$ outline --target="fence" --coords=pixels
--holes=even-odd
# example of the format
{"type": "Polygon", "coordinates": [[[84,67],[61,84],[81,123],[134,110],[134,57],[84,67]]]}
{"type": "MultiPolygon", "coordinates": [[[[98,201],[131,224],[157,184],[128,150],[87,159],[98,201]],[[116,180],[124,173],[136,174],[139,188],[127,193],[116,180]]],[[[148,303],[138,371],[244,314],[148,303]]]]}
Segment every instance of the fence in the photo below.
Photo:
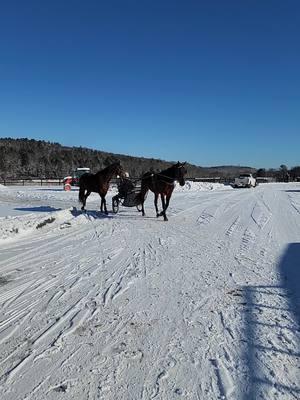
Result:
{"type": "Polygon", "coordinates": [[[53,179],[39,178],[41,179],[0,179],[0,184],[7,186],[55,186],[62,185],[63,181],[63,178],[53,179]]]}
{"type": "MultiPolygon", "coordinates": [[[[0,184],[7,186],[59,186],[63,184],[63,178],[49,178],[21,179],[9,178],[1,179],[0,177],[0,184]]],[[[229,181],[224,178],[218,177],[202,177],[204,178],[199,177],[195,178],[189,177],[185,180],[196,182],[210,182],[225,183],[229,181]]],[[[114,178],[111,183],[115,183],[118,181],[114,178]]],[[[142,178],[138,178],[130,177],[134,180],[138,180],[142,178]]]]}
{"type": "MultiPolygon", "coordinates": [[[[0,184],[7,186],[59,186],[63,184],[63,178],[50,178],[20,179],[10,178],[4,179],[0,179],[0,184]]],[[[194,182],[204,182],[223,183],[227,183],[231,180],[221,177],[187,177],[186,180],[194,182]]],[[[115,183],[118,181],[114,178],[111,183],[115,183]]],[[[134,180],[138,180],[142,178],[138,178],[130,177],[134,180]]]]}

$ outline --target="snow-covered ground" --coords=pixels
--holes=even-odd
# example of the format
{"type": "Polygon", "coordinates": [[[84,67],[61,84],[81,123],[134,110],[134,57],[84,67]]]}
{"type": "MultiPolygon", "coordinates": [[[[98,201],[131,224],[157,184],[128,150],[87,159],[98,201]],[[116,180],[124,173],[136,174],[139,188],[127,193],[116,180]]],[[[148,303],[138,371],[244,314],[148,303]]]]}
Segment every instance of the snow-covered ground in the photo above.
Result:
{"type": "MultiPolygon", "coordinates": [[[[101,215],[98,211],[100,200],[96,194],[88,198],[86,215],[78,211],[77,191],[65,192],[60,188],[0,188],[0,326],[0,398],[4,400],[63,399],[147,400],[182,399],[198,400],[233,399],[241,400],[264,399],[300,399],[299,366],[300,302],[300,184],[266,184],[253,189],[234,190],[223,185],[191,183],[174,191],[168,212],[169,222],[155,218],[152,193],[148,195],[146,206],[147,217],[142,217],[136,209],[121,207],[119,214],[101,215]]],[[[112,192],[107,196],[110,210],[112,192]]]]}

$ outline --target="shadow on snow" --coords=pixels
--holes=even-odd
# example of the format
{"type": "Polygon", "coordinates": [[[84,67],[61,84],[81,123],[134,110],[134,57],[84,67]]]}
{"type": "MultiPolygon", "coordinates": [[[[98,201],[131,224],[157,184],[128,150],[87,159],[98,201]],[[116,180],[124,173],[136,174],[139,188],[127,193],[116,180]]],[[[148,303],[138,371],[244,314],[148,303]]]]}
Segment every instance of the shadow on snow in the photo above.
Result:
{"type": "Polygon", "coordinates": [[[36,212],[51,212],[60,211],[61,209],[62,208],[57,208],[49,206],[40,206],[36,207],[18,207],[13,209],[16,210],[21,211],[36,212]]]}
{"type": "Polygon", "coordinates": [[[283,398],[300,398],[300,391],[299,380],[296,376],[296,372],[291,375],[291,371],[297,369],[295,365],[299,365],[300,299],[300,243],[292,243],[287,248],[278,266],[281,283],[277,286],[248,286],[243,288],[244,306],[244,326],[242,342],[243,356],[245,363],[245,370],[241,371],[244,375],[241,400],[252,400],[262,398],[281,398],[276,396],[286,396],[283,398]],[[272,360],[276,361],[276,365],[281,365],[280,375],[275,373],[272,369],[272,360]],[[267,372],[264,365],[270,365],[271,367],[267,372]],[[283,376],[285,384],[279,382],[283,376]],[[296,347],[292,343],[296,343],[296,347]]]}
{"type": "Polygon", "coordinates": [[[113,217],[113,215],[106,214],[96,210],[83,210],[85,211],[79,210],[75,207],[74,206],[70,213],[75,217],[82,216],[80,215],[84,215],[88,218],[92,217],[94,219],[112,219],[113,217]]]}

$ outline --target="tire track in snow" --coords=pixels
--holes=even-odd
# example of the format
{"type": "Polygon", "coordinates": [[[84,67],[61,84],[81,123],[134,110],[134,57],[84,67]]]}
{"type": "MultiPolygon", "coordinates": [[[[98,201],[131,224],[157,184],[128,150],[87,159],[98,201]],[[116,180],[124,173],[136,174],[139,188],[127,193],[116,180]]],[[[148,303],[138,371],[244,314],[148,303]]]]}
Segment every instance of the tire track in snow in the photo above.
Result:
{"type": "Polygon", "coordinates": [[[240,218],[238,215],[235,220],[234,220],[232,224],[230,224],[230,225],[225,234],[226,234],[226,236],[230,237],[239,230],[241,229],[240,218]]]}
{"type": "MultiPolygon", "coordinates": [[[[253,248],[259,245],[258,240],[260,237],[260,230],[264,228],[269,222],[269,218],[264,216],[263,213],[259,213],[258,205],[254,213],[253,212],[254,208],[250,205],[246,207],[246,208],[252,216],[256,217],[256,221],[253,221],[258,229],[258,231],[253,230],[249,228],[244,230],[241,228],[244,226],[244,222],[239,215],[229,217],[231,218],[236,218],[230,223],[225,235],[230,239],[233,234],[239,236],[241,232],[242,234],[240,250],[245,256],[249,254],[253,248]]],[[[233,386],[230,384],[229,373],[224,370],[225,372],[220,373],[220,369],[218,366],[218,373],[220,378],[223,373],[228,378],[226,378],[229,383],[223,385],[223,390],[220,391],[226,393],[230,396],[233,391],[233,386]],[[228,388],[225,390],[224,388],[228,388]]],[[[214,243],[211,239],[211,236],[209,236],[211,243],[205,244],[205,249],[206,253],[213,254],[212,249],[214,247],[214,243]]],[[[232,346],[234,346],[233,341],[233,336],[237,337],[237,334],[230,331],[232,346]]],[[[218,231],[216,237],[222,237],[223,232],[218,231]]],[[[225,242],[223,247],[224,251],[228,249],[228,242],[225,246],[225,242]]],[[[197,241],[197,237],[193,237],[193,240],[195,240],[195,245],[197,241]]],[[[227,356],[228,360],[230,352],[226,351],[227,356]]],[[[215,222],[211,217],[209,223],[215,222]]],[[[223,259],[221,255],[219,255],[219,259],[223,259]]],[[[224,316],[223,319],[223,330],[224,328],[224,316]]],[[[265,235],[269,235],[268,230],[265,235]]],[[[230,205],[227,209],[228,210],[230,210],[230,205]]],[[[218,221],[216,218],[216,224],[218,221]]],[[[263,239],[261,243],[264,243],[263,239]]],[[[187,235],[189,238],[190,234],[187,235]]],[[[210,259],[213,261],[213,258],[210,259]]],[[[226,209],[226,205],[224,208],[226,209]]]]}
{"type": "MultiPolygon", "coordinates": [[[[16,347],[27,337],[37,337],[41,332],[42,324],[48,321],[47,326],[67,310],[67,306],[82,299],[74,311],[69,314],[63,323],[31,348],[33,355],[18,371],[18,380],[14,377],[9,385],[12,390],[27,384],[26,393],[16,392],[16,399],[33,396],[37,399],[49,396],[70,396],[73,389],[78,398],[97,395],[106,399],[139,398],[142,392],[145,400],[153,396],[157,398],[214,399],[220,397],[220,393],[229,397],[236,395],[235,388],[231,390],[231,384],[240,385],[243,380],[233,371],[243,371],[243,364],[238,359],[239,342],[237,338],[239,331],[238,311],[242,311],[239,296],[226,293],[243,280],[243,270],[233,256],[239,257],[243,239],[247,228],[254,233],[254,241],[245,246],[243,263],[248,267],[246,280],[254,280],[256,263],[269,256],[272,240],[273,217],[265,224],[255,222],[251,217],[255,201],[267,216],[267,213],[259,201],[260,192],[251,192],[251,198],[243,191],[233,193],[226,201],[220,196],[218,210],[208,224],[198,224],[196,219],[208,206],[199,205],[189,212],[171,217],[169,223],[147,220],[126,221],[116,218],[113,234],[112,221],[97,220],[89,229],[86,225],[74,240],[78,248],[68,241],[67,253],[74,252],[68,261],[68,255],[51,253],[57,263],[40,270],[38,262],[32,265],[30,280],[34,277],[34,297],[40,299],[39,311],[45,306],[44,314],[30,315],[21,328],[27,336],[16,335],[15,342],[10,341],[6,356],[15,351],[14,355],[2,364],[6,371],[22,357],[26,356],[26,346],[16,347]],[[52,286],[47,293],[39,293],[39,286],[47,290],[46,280],[51,268],[55,269],[52,283],[57,279],[58,287],[52,286]],[[30,370],[39,375],[29,386],[30,370]],[[142,312],[147,323],[143,328],[138,325],[142,312]],[[103,293],[110,287],[105,307],[102,303],[103,293]],[[51,392],[66,384],[66,392],[51,392]],[[254,252],[253,263],[246,259],[254,252]],[[85,244],[81,247],[77,244],[84,238],[85,244]],[[76,346],[82,346],[81,350],[75,353],[76,346]],[[114,253],[114,246],[122,250],[114,253]],[[266,245],[265,257],[261,252],[266,245]],[[238,198],[237,209],[233,204],[238,198]],[[134,270],[138,275],[130,276],[134,270]],[[234,279],[228,272],[236,274],[234,279]]],[[[281,350],[287,345],[291,350],[295,340],[284,330],[280,337],[271,338],[272,343],[266,346],[281,350]]],[[[29,297],[22,297],[7,308],[7,317],[22,318],[21,310],[29,297]]],[[[27,261],[22,266],[24,277],[31,261],[27,261]]],[[[267,356],[263,367],[266,372],[270,366],[267,356]]],[[[15,267],[12,262],[7,270],[15,267]]],[[[58,249],[64,245],[63,238],[58,249]]]]}

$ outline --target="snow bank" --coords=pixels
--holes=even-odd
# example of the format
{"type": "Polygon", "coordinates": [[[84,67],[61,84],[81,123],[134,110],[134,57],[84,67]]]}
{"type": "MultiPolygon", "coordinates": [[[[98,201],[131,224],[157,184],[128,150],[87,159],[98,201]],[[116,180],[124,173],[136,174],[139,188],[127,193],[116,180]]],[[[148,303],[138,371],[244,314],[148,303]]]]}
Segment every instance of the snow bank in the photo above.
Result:
{"type": "Polygon", "coordinates": [[[186,181],[186,183],[183,187],[178,184],[176,186],[175,191],[180,192],[186,192],[186,191],[190,192],[203,191],[220,190],[224,190],[233,189],[231,188],[233,187],[218,183],[204,182],[198,182],[186,181]]]}
{"type": "MultiPolygon", "coordinates": [[[[14,201],[51,201],[71,201],[78,202],[78,188],[73,187],[71,191],[64,191],[62,187],[42,187],[38,186],[18,187],[8,187],[2,186],[1,191],[1,197],[7,199],[14,201]]],[[[92,193],[89,197],[89,201],[94,200],[98,201],[100,196],[96,193],[92,193]]],[[[116,192],[116,188],[112,187],[108,192],[112,194],[116,192]]]]}
{"type": "Polygon", "coordinates": [[[92,220],[98,217],[96,212],[87,212],[83,214],[74,207],[68,209],[51,212],[45,212],[29,214],[18,216],[9,216],[0,218],[0,241],[10,239],[12,239],[29,234],[41,229],[61,229],[70,228],[71,226],[85,224],[83,223],[88,223],[92,220]]]}
{"type": "MultiPolygon", "coordinates": [[[[55,201],[62,202],[78,202],[78,188],[73,187],[71,191],[64,191],[61,186],[53,187],[42,187],[38,186],[18,187],[17,186],[7,187],[0,184],[1,196],[4,199],[14,201],[41,201],[45,202],[49,201],[51,202],[55,201]]],[[[175,190],[178,192],[190,192],[205,191],[230,189],[232,187],[217,183],[197,182],[186,181],[188,182],[182,187],[177,183],[175,190]]],[[[91,193],[88,200],[90,202],[99,200],[99,195],[96,193],[91,193]]],[[[111,196],[117,192],[116,186],[111,186],[108,194],[111,196]]]]}

